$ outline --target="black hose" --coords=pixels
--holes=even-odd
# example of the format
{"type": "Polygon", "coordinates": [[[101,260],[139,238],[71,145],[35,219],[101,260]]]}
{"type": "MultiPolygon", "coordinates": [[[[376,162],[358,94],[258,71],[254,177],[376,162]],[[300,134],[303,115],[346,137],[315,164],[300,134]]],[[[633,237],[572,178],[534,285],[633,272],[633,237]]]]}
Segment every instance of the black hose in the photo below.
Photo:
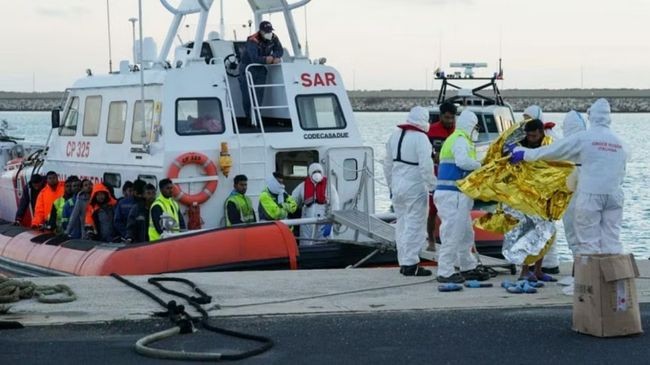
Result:
{"type": "Polygon", "coordinates": [[[201,316],[199,320],[186,313],[183,306],[178,306],[175,301],[166,302],[148,290],[112,272],[111,276],[130,287],[139,291],[155,301],[168,311],[163,314],[170,318],[177,326],[161,332],[147,336],[136,343],[136,350],[140,353],[145,355],[159,358],[212,361],[217,360],[239,360],[254,356],[265,352],[272,348],[274,344],[272,339],[264,336],[250,334],[218,327],[209,323],[209,317],[207,312],[201,305],[211,303],[212,298],[188,279],[172,277],[157,277],[149,278],[148,282],[168,294],[185,299],[201,316]],[[226,353],[204,353],[202,357],[201,353],[187,353],[149,348],[145,345],[178,334],[191,333],[191,323],[198,321],[202,327],[209,331],[233,337],[261,343],[259,347],[246,351],[226,353]],[[161,284],[163,282],[175,282],[187,285],[199,296],[191,296],[168,288],[161,284]]]}

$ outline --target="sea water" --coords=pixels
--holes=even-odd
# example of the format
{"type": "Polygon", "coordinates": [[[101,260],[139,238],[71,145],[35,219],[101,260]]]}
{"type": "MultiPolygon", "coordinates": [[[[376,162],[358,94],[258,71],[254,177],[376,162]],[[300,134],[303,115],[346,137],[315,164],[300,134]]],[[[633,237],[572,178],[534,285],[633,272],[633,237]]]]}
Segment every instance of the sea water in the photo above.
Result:
{"type": "MultiPolygon", "coordinates": [[[[634,114],[620,113],[612,115],[612,128],[625,142],[631,156],[627,166],[627,171],[623,186],[625,193],[624,217],[622,225],[621,238],[626,252],[634,253],[638,258],[647,258],[650,254],[650,191],[646,183],[650,177],[650,163],[646,157],[647,140],[650,139],[650,114],[634,114]]],[[[355,115],[365,144],[374,148],[375,166],[376,210],[380,212],[389,210],[390,201],[381,163],[385,154],[385,142],[396,124],[404,122],[407,113],[391,112],[364,113],[360,112],[355,115]]],[[[16,129],[8,131],[10,135],[25,138],[25,142],[45,143],[50,131],[49,126],[50,112],[0,112],[0,120],[5,119],[16,129]]],[[[561,220],[558,224],[558,244],[561,260],[571,260],[564,234],[561,220]]],[[[564,114],[548,113],[544,115],[546,121],[561,121],[564,114]]],[[[558,123],[557,130],[561,131],[561,123],[558,123]]]]}

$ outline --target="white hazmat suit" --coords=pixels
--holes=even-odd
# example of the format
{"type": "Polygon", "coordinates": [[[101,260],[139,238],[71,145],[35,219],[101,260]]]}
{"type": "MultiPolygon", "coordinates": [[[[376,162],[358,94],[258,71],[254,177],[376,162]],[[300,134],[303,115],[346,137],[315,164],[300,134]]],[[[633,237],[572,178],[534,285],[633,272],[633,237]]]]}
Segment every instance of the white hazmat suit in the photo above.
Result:
{"type": "Polygon", "coordinates": [[[623,141],[610,130],[611,112],[609,103],[604,99],[598,99],[590,108],[588,114],[590,125],[589,129],[560,140],[552,145],[535,149],[516,148],[514,152],[523,151],[523,159],[527,161],[544,160],[571,160],[581,165],[574,200],[574,222],[578,243],[575,253],[595,254],[600,253],[618,254],[622,252],[622,246],[619,237],[622,218],[623,198],[622,184],[625,173],[627,154],[623,141]]]}
{"type": "Polygon", "coordinates": [[[428,193],[435,187],[435,178],[433,173],[432,146],[426,134],[429,127],[429,113],[424,107],[415,107],[410,111],[405,125],[401,125],[390,137],[386,145],[386,156],[384,162],[384,175],[392,193],[392,203],[397,219],[395,235],[399,266],[411,266],[419,263],[419,253],[424,247],[427,241],[426,224],[428,209],[428,193]]]}
{"type": "MultiPolygon", "coordinates": [[[[574,222],[575,212],[575,199],[573,196],[562,218],[564,227],[565,235],[569,249],[575,254],[578,243],[574,222]]],[[[586,130],[586,123],[583,117],[577,112],[572,110],[565,116],[562,127],[564,138],[567,138],[575,134],[586,130]]],[[[578,166],[567,179],[567,186],[571,191],[575,191],[577,186],[577,180],[580,167],[578,166]]],[[[578,156],[575,156],[569,160],[576,160],[578,156]]]]}
{"type": "Polygon", "coordinates": [[[532,119],[537,119],[541,121],[545,120],[544,119],[542,108],[536,105],[531,105],[525,109],[523,113],[524,117],[528,117],[532,119]]]}
{"type": "MultiPolygon", "coordinates": [[[[441,222],[440,231],[441,247],[438,262],[438,276],[448,278],[455,273],[454,264],[458,261],[461,271],[467,271],[475,269],[477,265],[476,259],[471,252],[474,242],[474,233],[471,216],[471,210],[473,206],[474,200],[465,194],[455,189],[456,181],[443,181],[443,157],[441,154],[441,164],[439,170],[438,183],[434,196],[434,200],[441,222]]],[[[470,155],[474,144],[468,141],[478,122],[477,116],[473,112],[466,110],[459,115],[456,124],[456,131],[465,132],[466,138],[460,137],[456,138],[452,146],[453,160],[448,162],[467,173],[477,169],[482,165],[470,155]]]]}
{"type": "MultiPolygon", "coordinates": [[[[329,204],[332,210],[340,210],[339,196],[336,189],[331,183],[327,182],[329,190],[326,191],[327,197],[327,202],[320,204],[315,199],[305,199],[305,184],[312,184],[315,192],[317,184],[324,180],[323,173],[324,171],[322,165],[313,162],[308,168],[308,177],[293,190],[292,195],[298,206],[302,208],[302,218],[319,218],[327,216],[327,205],[329,204]]],[[[310,240],[300,240],[300,246],[309,246],[318,242],[313,240],[325,239],[321,230],[324,225],[302,225],[300,228],[300,236],[310,240]]]]}

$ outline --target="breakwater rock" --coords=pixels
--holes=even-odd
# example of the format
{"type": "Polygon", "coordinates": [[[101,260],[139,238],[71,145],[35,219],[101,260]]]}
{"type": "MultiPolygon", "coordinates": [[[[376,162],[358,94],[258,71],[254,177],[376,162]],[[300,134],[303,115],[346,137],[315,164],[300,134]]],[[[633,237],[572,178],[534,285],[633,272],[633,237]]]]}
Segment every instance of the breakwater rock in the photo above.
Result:
{"type": "MultiPolygon", "coordinates": [[[[502,91],[502,95],[506,102],[510,104],[515,111],[521,111],[531,104],[538,104],[545,112],[565,112],[572,109],[584,112],[595,99],[602,97],[609,99],[613,112],[650,112],[650,90],[624,89],[574,89],[552,90],[520,90],[515,89],[502,91]]],[[[378,91],[348,91],[352,106],[355,111],[407,111],[415,105],[431,106],[437,98],[438,92],[434,90],[382,90],[378,91]]],[[[0,111],[48,111],[60,105],[63,93],[57,92],[32,93],[0,92],[0,111]]]]}

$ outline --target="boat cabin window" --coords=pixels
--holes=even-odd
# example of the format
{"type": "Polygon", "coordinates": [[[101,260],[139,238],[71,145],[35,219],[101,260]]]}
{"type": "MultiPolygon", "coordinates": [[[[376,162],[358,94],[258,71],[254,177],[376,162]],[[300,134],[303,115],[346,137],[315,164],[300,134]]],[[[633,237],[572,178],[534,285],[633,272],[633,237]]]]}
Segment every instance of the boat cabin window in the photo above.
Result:
{"type": "Polygon", "coordinates": [[[88,96],[85,101],[84,112],[84,121],[83,128],[82,132],[83,136],[97,136],[99,131],[100,118],[102,101],[102,96],[88,96]]]}
{"type": "Polygon", "coordinates": [[[356,159],[350,158],[349,159],[345,159],[343,162],[343,167],[344,171],[343,176],[346,181],[353,181],[357,180],[358,176],[358,162],[356,159]]]}
{"type": "Polygon", "coordinates": [[[301,126],[304,130],[333,129],[342,129],[346,127],[346,122],[337,97],[333,94],[321,94],[317,95],[300,95],[296,97],[297,110],[301,126]]]}
{"type": "Polygon", "coordinates": [[[153,100],[144,100],[144,106],[145,120],[143,123],[142,116],[143,110],[142,101],[136,101],[134,109],[131,137],[131,142],[134,144],[143,144],[151,139],[150,138],[151,128],[153,116],[153,100]]]}
{"type": "Polygon", "coordinates": [[[277,152],[275,159],[276,171],[280,172],[284,177],[284,183],[286,191],[290,194],[308,175],[308,168],[311,163],[318,162],[319,152],[315,150],[309,150],[305,151],[295,151],[277,152]]]}
{"type": "Polygon", "coordinates": [[[176,99],[176,120],[175,124],[176,134],[184,136],[199,135],[220,134],[225,131],[221,102],[218,98],[194,98],[190,99],[176,99]]]}
{"type": "Polygon", "coordinates": [[[69,105],[65,115],[64,122],[62,126],[59,130],[59,136],[74,136],[76,133],[78,120],[79,98],[77,97],[72,97],[69,105]]]}
{"type": "Polygon", "coordinates": [[[120,144],[124,141],[126,119],[127,115],[127,101],[114,101],[109,104],[108,123],[107,127],[106,142],[109,143],[115,143],[120,144]]]}
{"type": "Polygon", "coordinates": [[[477,114],[478,119],[479,137],[479,142],[490,141],[498,136],[499,132],[494,115],[490,114],[477,114]]]}
{"type": "Polygon", "coordinates": [[[157,179],[155,175],[138,175],[138,179],[141,180],[142,180],[155,186],[157,190],[158,184],[157,179]]]}
{"type": "Polygon", "coordinates": [[[121,188],[122,184],[121,183],[121,175],[118,173],[109,173],[107,172],[103,174],[103,180],[104,184],[108,184],[117,189],[121,188]]]}

